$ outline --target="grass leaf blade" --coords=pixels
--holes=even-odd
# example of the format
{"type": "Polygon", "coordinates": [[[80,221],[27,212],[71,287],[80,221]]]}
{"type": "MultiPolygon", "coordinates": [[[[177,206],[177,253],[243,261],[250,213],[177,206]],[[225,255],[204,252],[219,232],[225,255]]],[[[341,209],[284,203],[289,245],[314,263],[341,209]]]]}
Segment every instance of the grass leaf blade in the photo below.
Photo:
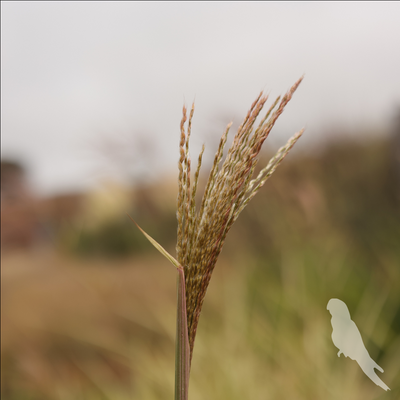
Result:
{"type": "Polygon", "coordinates": [[[181,267],[178,261],[171,255],[156,241],[142,229],[140,227],[133,218],[128,215],[128,216],[135,224],[138,228],[149,241],[152,245],[178,269],[181,267]]]}

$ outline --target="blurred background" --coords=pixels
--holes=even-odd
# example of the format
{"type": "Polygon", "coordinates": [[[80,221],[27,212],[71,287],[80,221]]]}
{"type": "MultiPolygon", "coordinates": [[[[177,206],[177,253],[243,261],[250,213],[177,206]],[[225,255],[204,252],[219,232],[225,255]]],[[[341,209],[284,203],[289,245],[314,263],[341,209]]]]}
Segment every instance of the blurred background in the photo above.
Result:
{"type": "Polygon", "coordinates": [[[399,3],[267,3],[1,2],[2,91],[1,120],[2,137],[1,174],[2,346],[2,398],[10,400],[62,399],[171,399],[174,392],[175,272],[130,223],[127,212],[173,255],[175,250],[179,128],[183,104],[196,103],[191,145],[192,160],[196,160],[203,142],[206,146],[202,175],[204,185],[221,133],[231,120],[234,132],[261,89],[274,100],[305,73],[305,78],[266,142],[260,166],[293,134],[304,126],[307,130],[288,157],[244,211],[229,234],[210,284],[199,325],[191,372],[190,399],[398,399],[400,394],[400,103],[399,3]],[[332,297],[345,301],[372,357],[385,371],[380,377],[393,390],[385,392],[369,380],[354,361],[338,356],[331,339],[330,315],[325,306],[332,297]]]}

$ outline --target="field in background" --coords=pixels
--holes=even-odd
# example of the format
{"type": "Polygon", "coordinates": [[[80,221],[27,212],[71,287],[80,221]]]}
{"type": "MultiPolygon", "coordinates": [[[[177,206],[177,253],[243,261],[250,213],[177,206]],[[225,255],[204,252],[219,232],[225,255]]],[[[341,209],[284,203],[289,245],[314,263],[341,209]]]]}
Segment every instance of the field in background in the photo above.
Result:
{"type": "MultiPolygon", "coordinates": [[[[316,157],[288,157],[245,210],[229,234],[209,288],[199,326],[193,358],[190,387],[190,400],[203,399],[397,399],[400,394],[400,167],[396,141],[375,140],[364,143],[337,143],[316,157]],[[354,361],[338,356],[331,339],[330,315],[325,307],[332,296],[344,300],[360,330],[371,356],[385,371],[380,377],[392,390],[386,393],[369,380],[354,361]]],[[[110,186],[101,194],[37,205],[33,214],[25,213],[30,225],[11,232],[9,248],[3,244],[2,265],[2,398],[6,400],[68,399],[172,399],[174,386],[175,270],[146,243],[124,214],[127,209],[146,231],[173,253],[176,231],[174,202],[176,197],[175,182],[161,184],[126,192],[110,186]],[[16,246],[16,232],[24,232],[24,248],[16,246]],[[30,237],[32,226],[39,226],[39,233],[30,237]]],[[[30,207],[23,205],[8,212],[7,226],[23,226],[17,216],[30,207]]]]}

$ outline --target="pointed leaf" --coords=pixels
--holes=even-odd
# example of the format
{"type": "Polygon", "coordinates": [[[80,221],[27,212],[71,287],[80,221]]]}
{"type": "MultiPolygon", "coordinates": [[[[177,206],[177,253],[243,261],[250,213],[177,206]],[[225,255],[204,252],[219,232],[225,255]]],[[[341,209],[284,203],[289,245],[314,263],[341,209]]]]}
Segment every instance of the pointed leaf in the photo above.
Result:
{"type": "Polygon", "coordinates": [[[138,228],[149,241],[152,245],[178,269],[181,267],[178,261],[171,255],[156,241],[142,229],[140,227],[133,218],[128,215],[129,218],[135,223],[138,228]]]}

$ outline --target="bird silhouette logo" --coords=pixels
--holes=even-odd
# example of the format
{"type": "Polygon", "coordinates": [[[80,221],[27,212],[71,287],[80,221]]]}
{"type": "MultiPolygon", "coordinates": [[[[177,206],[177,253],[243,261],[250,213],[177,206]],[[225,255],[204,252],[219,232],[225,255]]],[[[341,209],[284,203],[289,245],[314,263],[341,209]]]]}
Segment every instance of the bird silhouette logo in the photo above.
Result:
{"type": "Polygon", "coordinates": [[[360,333],[356,325],[352,320],[347,306],[343,301],[334,298],[329,300],[327,308],[332,316],[331,323],[333,329],[332,334],[332,340],[334,344],[339,350],[338,357],[343,353],[345,356],[355,360],[366,375],[377,385],[386,390],[390,390],[388,386],[382,381],[376,373],[375,369],[384,372],[382,368],[371,358],[364,344],[360,333]]]}

